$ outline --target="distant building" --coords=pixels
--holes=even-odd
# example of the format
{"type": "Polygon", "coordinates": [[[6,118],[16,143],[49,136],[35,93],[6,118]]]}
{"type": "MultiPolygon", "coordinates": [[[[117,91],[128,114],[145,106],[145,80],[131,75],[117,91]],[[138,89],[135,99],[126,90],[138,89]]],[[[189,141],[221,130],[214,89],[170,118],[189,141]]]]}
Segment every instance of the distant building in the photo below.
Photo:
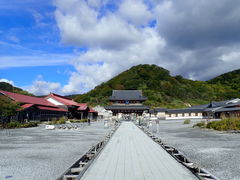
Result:
{"type": "Polygon", "coordinates": [[[0,95],[6,96],[7,97],[16,102],[20,103],[21,108],[18,112],[15,118],[17,120],[21,122],[28,121],[39,121],[50,120],[53,118],[59,118],[63,116],[67,116],[67,110],[59,107],[47,101],[46,99],[42,98],[34,97],[5,91],[0,90],[0,95]]]}
{"type": "Polygon", "coordinates": [[[119,114],[131,114],[142,115],[144,111],[149,111],[149,107],[146,106],[142,104],[143,102],[147,100],[147,97],[144,97],[141,90],[113,90],[112,92],[112,96],[108,98],[111,104],[111,105],[104,108],[107,110],[111,110],[113,114],[113,116],[115,116],[119,114]]]}
{"type": "Polygon", "coordinates": [[[204,110],[203,115],[204,117],[209,118],[213,118],[230,117],[240,117],[240,99],[237,98],[237,99],[230,100],[217,102],[214,101],[210,103],[206,109],[204,110]]]}
{"type": "Polygon", "coordinates": [[[92,108],[91,107],[88,113],[88,118],[91,120],[96,120],[98,117],[98,112],[92,108]]]}
{"type": "Polygon", "coordinates": [[[98,114],[98,112],[92,108],[88,107],[86,103],[78,103],[73,100],[69,98],[52,93],[51,93],[47,96],[43,98],[34,97],[5,91],[0,90],[0,96],[5,96],[16,102],[20,103],[21,108],[17,113],[16,117],[13,118],[21,122],[28,121],[42,121],[51,120],[54,118],[59,118],[65,116],[71,118],[81,119],[85,119],[89,118],[93,120],[97,118],[98,114]]]}
{"type": "Polygon", "coordinates": [[[68,113],[69,118],[84,119],[88,118],[89,113],[90,109],[87,105],[86,103],[78,103],[73,100],[73,99],[62,96],[54,93],[50,93],[49,95],[45,97],[46,100],[55,105],[62,108],[66,109],[69,113],[69,115],[68,113]]]}
{"type": "Polygon", "coordinates": [[[151,117],[155,117],[160,119],[164,119],[164,116],[166,120],[171,119],[197,119],[201,118],[212,119],[212,118],[217,119],[223,117],[240,117],[240,99],[232,99],[234,100],[220,101],[218,102],[214,101],[208,104],[193,106],[188,108],[182,109],[171,109],[157,108],[150,111],[151,113],[151,117]]]}

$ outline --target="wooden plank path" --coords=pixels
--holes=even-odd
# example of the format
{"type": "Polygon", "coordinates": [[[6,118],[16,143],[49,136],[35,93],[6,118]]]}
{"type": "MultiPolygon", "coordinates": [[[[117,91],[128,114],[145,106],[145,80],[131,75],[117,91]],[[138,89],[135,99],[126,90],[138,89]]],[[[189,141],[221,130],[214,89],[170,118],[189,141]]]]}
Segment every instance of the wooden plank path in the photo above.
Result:
{"type": "Polygon", "coordinates": [[[121,126],[120,126],[106,146],[95,160],[87,170],[81,179],[86,180],[153,180],[187,180],[198,179],[186,168],[179,163],[171,156],[160,146],[156,143],[135,125],[131,122],[122,122],[121,126]]]}

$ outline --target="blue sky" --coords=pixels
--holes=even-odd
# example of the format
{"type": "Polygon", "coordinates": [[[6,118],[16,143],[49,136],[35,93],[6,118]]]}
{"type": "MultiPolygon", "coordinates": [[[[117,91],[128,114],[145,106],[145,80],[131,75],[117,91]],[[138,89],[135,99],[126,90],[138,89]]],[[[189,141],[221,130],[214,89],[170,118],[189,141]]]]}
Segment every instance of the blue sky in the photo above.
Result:
{"type": "Polygon", "coordinates": [[[2,67],[0,70],[0,78],[13,81],[16,86],[21,87],[26,87],[31,85],[33,81],[37,79],[41,76],[44,81],[54,82],[58,82],[62,84],[67,84],[70,72],[74,71],[74,67],[68,64],[69,60],[74,56],[74,51],[81,51],[81,48],[65,45],[61,43],[59,31],[55,21],[54,14],[55,8],[51,1],[38,1],[37,6],[35,1],[23,1],[12,0],[0,3],[0,55],[2,67]],[[61,57],[62,55],[66,57],[61,57]]]}
{"type": "Polygon", "coordinates": [[[197,2],[193,0],[178,1],[172,0],[57,0],[41,0],[37,1],[33,0],[9,0],[0,2],[0,81],[6,81],[31,92],[37,95],[42,95],[51,92],[62,94],[84,93],[121,72],[137,64],[156,64],[169,70],[174,75],[179,74],[187,78],[202,80],[206,80],[226,72],[240,68],[240,23],[240,2],[233,0],[217,0],[197,2]]]}

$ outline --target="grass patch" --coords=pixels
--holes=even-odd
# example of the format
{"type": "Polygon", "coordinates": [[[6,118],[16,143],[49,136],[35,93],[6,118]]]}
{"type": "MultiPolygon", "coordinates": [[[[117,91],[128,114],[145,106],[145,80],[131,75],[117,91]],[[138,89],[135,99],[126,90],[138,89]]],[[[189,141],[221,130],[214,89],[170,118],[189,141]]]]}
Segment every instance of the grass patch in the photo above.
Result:
{"type": "Polygon", "coordinates": [[[184,120],[183,124],[190,124],[191,122],[191,120],[189,119],[185,119],[187,120],[184,120]]]}
{"type": "Polygon", "coordinates": [[[75,120],[77,119],[73,119],[69,121],[72,123],[82,123],[87,122],[87,119],[75,120]]]}
{"type": "Polygon", "coordinates": [[[196,127],[197,126],[201,128],[205,128],[212,129],[220,131],[238,130],[240,130],[240,118],[223,118],[222,120],[218,121],[213,121],[208,123],[202,122],[196,124],[192,127],[196,127]]]}

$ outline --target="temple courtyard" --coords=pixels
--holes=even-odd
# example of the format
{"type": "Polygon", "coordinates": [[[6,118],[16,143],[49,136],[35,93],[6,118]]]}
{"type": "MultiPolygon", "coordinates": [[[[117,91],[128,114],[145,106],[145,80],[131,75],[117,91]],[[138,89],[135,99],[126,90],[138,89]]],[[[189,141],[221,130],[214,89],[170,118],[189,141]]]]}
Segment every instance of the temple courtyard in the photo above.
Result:
{"type": "Polygon", "coordinates": [[[206,169],[221,180],[240,180],[240,166],[239,162],[240,156],[240,133],[234,133],[222,132],[211,130],[202,129],[196,128],[192,128],[193,124],[202,120],[192,120],[190,124],[183,124],[183,120],[169,120],[167,121],[160,121],[159,128],[159,133],[157,133],[156,124],[155,124],[150,128],[152,132],[163,140],[163,142],[176,148],[189,158],[191,160],[196,163],[201,167],[206,169]]]}
{"type": "MultiPolygon", "coordinates": [[[[94,145],[104,138],[111,129],[104,128],[104,122],[96,122],[88,126],[86,125],[78,130],[46,130],[43,125],[35,128],[24,129],[0,130],[0,179],[23,180],[39,179],[44,180],[55,179],[59,176],[94,145]]],[[[237,134],[192,128],[193,124],[200,120],[192,120],[190,124],[183,124],[183,120],[168,120],[166,121],[160,121],[158,133],[154,123],[150,130],[167,144],[176,148],[191,160],[207,170],[222,180],[232,179],[235,180],[240,179],[240,167],[239,163],[240,155],[239,153],[240,149],[240,134],[237,134]]],[[[130,168],[119,167],[119,171],[112,171],[98,172],[104,177],[106,172],[120,178],[133,176],[134,177],[142,176],[160,178],[166,174],[158,174],[161,163],[161,158],[168,158],[159,156],[162,150],[153,144],[134,126],[130,124],[123,124],[109,142],[117,149],[118,156],[114,156],[116,159],[112,161],[108,160],[111,156],[106,151],[111,151],[111,147],[106,146],[103,150],[99,157],[104,159],[106,164],[110,163],[109,167],[114,167],[113,163],[119,161],[120,162],[125,158],[129,160],[119,164],[124,164],[130,168]],[[142,167],[142,172],[129,171],[133,165],[146,160],[146,164],[142,167]],[[140,155],[143,153],[149,153],[148,158],[140,155]],[[130,161],[127,157],[136,157],[130,161]],[[151,167],[155,168],[156,172],[151,171],[151,167]],[[159,159],[155,158],[152,153],[156,154],[159,159]],[[149,145],[145,146],[141,143],[146,143],[149,145]],[[125,135],[120,137],[119,133],[125,135]],[[124,169],[128,170],[122,173],[124,169]]],[[[103,165],[94,163],[87,173],[89,175],[103,165]]],[[[85,180],[89,178],[86,175],[85,180]]]]}
{"type": "Polygon", "coordinates": [[[22,129],[0,130],[0,179],[2,180],[6,179],[13,180],[48,180],[55,179],[59,176],[93,146],[103,139],[105,135],[107,135],[110,129],[105,129],[103,122],[94,122],[89,126],[86,124],[78,130],[63,130],[58,129],[54,130],[46,130],[43,125],[34,128],[22,129]]]}

